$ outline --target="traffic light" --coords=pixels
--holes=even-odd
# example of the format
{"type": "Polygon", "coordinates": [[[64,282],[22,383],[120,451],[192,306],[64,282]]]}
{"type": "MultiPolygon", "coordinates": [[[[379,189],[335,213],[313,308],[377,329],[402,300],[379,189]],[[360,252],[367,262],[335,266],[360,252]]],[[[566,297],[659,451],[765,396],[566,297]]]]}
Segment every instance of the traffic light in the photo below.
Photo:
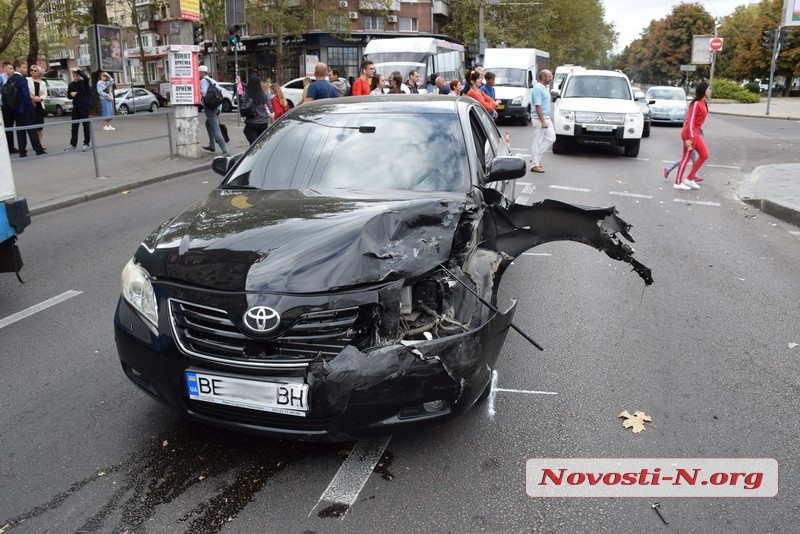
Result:
{"type": "Polygon", "coordinates": [[[229,43],[232,45],[239,43],[240,39],[239,33],[240,29],[240,25],[231,25],[229,28],[229,32],[230,36],[229,39],[229,43]]]}
{"type": "Polygon", "coordinates": [[[205,39],[205,34],[204,29],[202,24],[197,23],[193,23],[193,28],[194,44],[199,45],[204,43],[205,39]]]}
{"type": "Polygon", "coordinates": [[[782,49],[786,48],[790,46],[790,42],[792,38],[792,31],[788,29],[780,30],[779,44],[782,49]]]}
{"type": "Polygon", "coordinates": [[[772,30],[763,30],[762,32],[760,46],[766,50],[770,50],[772,45],[772,30]]]}

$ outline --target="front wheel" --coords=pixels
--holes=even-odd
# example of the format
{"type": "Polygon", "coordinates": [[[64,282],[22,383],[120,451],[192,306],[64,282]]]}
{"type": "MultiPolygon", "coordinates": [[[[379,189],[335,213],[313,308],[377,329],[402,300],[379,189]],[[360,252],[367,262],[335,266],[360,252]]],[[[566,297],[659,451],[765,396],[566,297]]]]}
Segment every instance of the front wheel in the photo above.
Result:
{"type": "Polygon", "coordinates": [[[232,111],[232,105],[231,101],[227,99],[223,101],[222,106],[222,111],[227,113],[232,111]]]}
{"type": "Polygon", "coordinates": [[[639,153],[640,149],[640,144],[641,140],[637,139],[624,147],[624,155],[627,157],[637,157],[639,153]]]}
{"type": "Polygon", "coordinates": [[[58,117],[60,117],[64,115],[64,111],[62,107],[59,105],[56,106],[55,115],[58,117]]]}
{"type": "Polygon", "coordinates": [[[532,116],[530,108],[527,108],[525,113],[524,113],[523,117],[520,118],[520,124],[523,126],[527,126],[531,121],[532,116]]]}
{"type": "Polygon", "coordinates": [[[129,109],[127,105],[123,104],[119,106],[118,113],[121,115],[125,115],[129,114],[129,109]]]}
{"type": "Polygon", "coordinates": [[[566,143],[562,138],[563,136],[556,135],[556,140],[552,146],[552,152],[555,154],[565,154],[567,150],[566,149],[566,143]]]}
{"type": "Polygon", "coordinates": [[[152,113],[157,112],[159,107],[157,103],[156,102],[152,102],[154,103],[151,103],[149,110],[152,113]]]}

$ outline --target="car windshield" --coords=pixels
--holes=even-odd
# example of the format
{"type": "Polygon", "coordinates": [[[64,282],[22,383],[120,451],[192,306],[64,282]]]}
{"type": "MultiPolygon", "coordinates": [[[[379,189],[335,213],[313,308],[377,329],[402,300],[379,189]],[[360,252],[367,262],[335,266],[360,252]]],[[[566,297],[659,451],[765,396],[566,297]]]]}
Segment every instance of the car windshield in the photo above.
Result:
{"type": "Polygon", "coordinates": [[[574,76],[567,82],[564,97],[579,97],[598,98],[631,99],[628,83],[624,78],[615,76],[574,76]]]}
{"type": "Polygon", "coordinates": [[[500,68],[490,70],[495,74],[495,85],[500,86],[527,87],[527,82],[526,78],[527,72],[525,69],[500,68]]]}
{"type": "Polygon", "coordinates": [[[301,189],[411,190],[416,191],[468,191],[470,183],[465,145],[457,115],[450,113],[327,113],[328,109],[324,107],[312,114],[300,111],[282,118],[257,141],[225,182],[225,187],[251,187],[268,190],[301,189]]]}
{"type": "Polygon", "coordinates": [[[684,90],[677,88],[655,88],[648,91],[647,99],[670,100],[686,101],[684,90]]]}

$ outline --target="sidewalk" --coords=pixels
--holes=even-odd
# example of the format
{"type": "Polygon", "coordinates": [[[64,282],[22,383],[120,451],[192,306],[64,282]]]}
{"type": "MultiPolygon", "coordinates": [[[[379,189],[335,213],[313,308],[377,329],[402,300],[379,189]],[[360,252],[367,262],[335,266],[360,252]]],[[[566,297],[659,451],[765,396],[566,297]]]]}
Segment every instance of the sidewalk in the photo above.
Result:
{"type": "MultiPolygon", "coordinates": [[[[168,139],[135,142],[131,140],[167,135],[167,115],[139,114],[114,118],[115,131],[103,131],[101,122],[92,123],[97,149],[96,155],[101,177],[95,177],[94,162],[91,151],[63,153],[69,141],[69,126],[60,119],[47,118],[44,136],[48,156],[11,157],[18,195],[27,198],[31,214],[35,215],[209,168],[214,155],[204,151],[200,159],[192,160],[176,156],[170,159],[168,139]]],[[[762,166],[755,168],[739,189],[738,198],[769,214],[800,226],[800,164],[762,166]]],[[[711,101],[710,114],[730,115],[800,121],[800,98],[773,98],[770,103],[770,114],[766,115],[767,102],[765,98],[758,104],[746,104],[711,101]]],[[[219,119],[227,125],[231,141],[228,145],[229,153],[236,154],[246,151],[248,144],[234,113],[222,113],[219,119]]],[[[204,115],[198,118],[200,141],[205,144],[207,136],[204,126],[204,115]]]]}

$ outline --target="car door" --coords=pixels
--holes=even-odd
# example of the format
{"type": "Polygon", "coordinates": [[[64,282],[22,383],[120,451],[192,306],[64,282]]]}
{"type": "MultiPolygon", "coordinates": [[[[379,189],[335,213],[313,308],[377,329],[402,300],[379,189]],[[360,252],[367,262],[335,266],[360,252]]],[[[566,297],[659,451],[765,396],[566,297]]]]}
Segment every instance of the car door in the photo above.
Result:
{"type": "Polygon", "coordinates": [[[144,111],[149,109],[150,102],[146,91],[142,89],[133,89],[133,97],[135,104],[135,112],[144,111]]]}

